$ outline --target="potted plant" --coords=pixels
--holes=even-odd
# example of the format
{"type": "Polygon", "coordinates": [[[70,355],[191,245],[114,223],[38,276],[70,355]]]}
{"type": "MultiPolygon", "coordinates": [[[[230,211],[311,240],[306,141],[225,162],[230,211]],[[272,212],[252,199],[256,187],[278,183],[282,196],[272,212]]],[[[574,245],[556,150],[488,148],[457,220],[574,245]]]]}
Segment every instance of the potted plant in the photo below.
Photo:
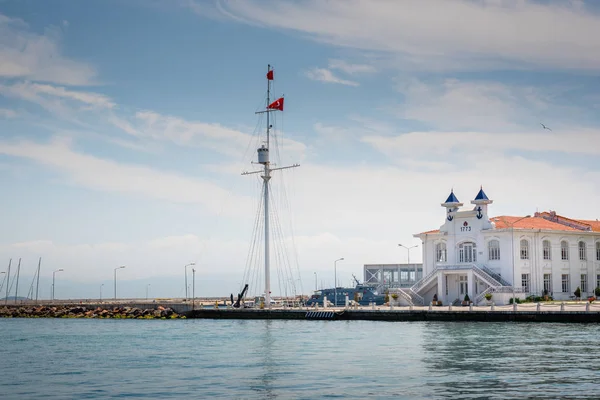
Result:
{"type": "Polygon", "coordinates": [[[493,296],[491,292],[490,294],[489,292],[484,295],[484,296],[487,302],[489,303],[491,300],[493,296]]]}
{"type": "Polygon", "coordinates": [[[470,303],[470,299],[468,295],[469,294],[465,294],[464,300],[463,300],[461,304],[464,306],[468,306],[470,303]]]}
{"type": "Polygon", "coordinates": [[[595,291],[595,297],[600,297],[600,287],[596,287],[594,293],[595,291]]]}
{"type": "Polygon", "coordinates": [[[578,299],[580,299],[581,295],[581,292],[580,287],[579,288],[578,286],[574,292],[575,297],[578,299]]]}

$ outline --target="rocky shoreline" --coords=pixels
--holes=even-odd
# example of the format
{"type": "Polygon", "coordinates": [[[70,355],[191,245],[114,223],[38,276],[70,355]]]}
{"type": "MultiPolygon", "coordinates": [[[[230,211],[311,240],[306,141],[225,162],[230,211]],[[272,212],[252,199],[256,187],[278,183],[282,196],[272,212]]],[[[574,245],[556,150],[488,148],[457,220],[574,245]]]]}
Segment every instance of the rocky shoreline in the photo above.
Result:
{"type": "Polygon", "coordinates": [[[83,306],[32,306],[10,307],[0,307],[0,318],[86,318],[109,319],[185,319],[185,316],[174,311],[172,308],[159,306],[155,309],[143,309],[132,307],[124,307],[104,308],[100,307],[90,308],[83,306]]]}

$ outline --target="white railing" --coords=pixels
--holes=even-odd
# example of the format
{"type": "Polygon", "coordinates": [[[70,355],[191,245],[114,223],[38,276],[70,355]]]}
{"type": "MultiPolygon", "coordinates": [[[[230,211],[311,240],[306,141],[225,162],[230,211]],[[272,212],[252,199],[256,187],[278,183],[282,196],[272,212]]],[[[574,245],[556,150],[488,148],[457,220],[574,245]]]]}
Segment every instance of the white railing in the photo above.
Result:
{"type": "Polygon", "coordinates": [[[409,288],[415,293],[419,291],[430,279],[436,275],[438,268],[436,268],[430,273],[425,277],[418,281],[411,287],[409,288]]]}
{"type": "Polygon", "coordinates": [[[486,266],[481,266],[480,269],[486,272],[504,286],[511,286],[511,283],[510,283],[502,278],[501,275],[495,272],[486,266]]]}
{"type": "Polygon", "coordinates": [[[418,300],[418,302],[420,305],[424,305],[425,303],[424,298],[410,288],[408,290],[410,291],[410,295],[413,299],[413,303],[414,303],[414,299],[418,300]]]}

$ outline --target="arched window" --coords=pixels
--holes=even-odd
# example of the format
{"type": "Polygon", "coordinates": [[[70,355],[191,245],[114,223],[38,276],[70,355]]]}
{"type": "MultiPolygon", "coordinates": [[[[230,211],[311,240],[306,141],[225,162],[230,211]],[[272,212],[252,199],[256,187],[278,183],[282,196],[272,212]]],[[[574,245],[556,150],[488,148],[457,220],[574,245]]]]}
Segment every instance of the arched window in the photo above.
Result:
{"type": "Polygon", "coordinates": [[[548,240],[544,240],[543,243],[543,259],[546,260],[551,260],[551,248],[550,241],[548,240]]]}
{"type": "Polygon", "coordinates": [[[527,240],[523,239],[520,242],[520,259],[523,260],[528,260],[529,258],[529,243],[527,240]]]}
{"type": "Polygon", "coordinates": [[[579,253],[579,260],[584,261],[587,259],[587,252],[586,245],[584,241],[579,241],[578,245],[579,253]]]}
{"type": "Polygon", "coordinates": [[[476,244],[472,242],[467,242],[459,244],[459,263],[471,263],[476,262],[476,244]]]}
{"type": "Polygon", "coordinates": [[[436,245],[436,262],[446,262],[447,260],[447,251],[446,244],[445,242],[441,242],[436,245]]]}
{"type": "Polygon", "coordinates": [[[596,260],[599,261],[600,261],[600,242],[596,242],[596,260]]]}
{"type": "Polygon", "coordinates": [[[494,239],[494,240],[489,241],[488,246],[488,256],[489,260],[500,260],[500,246],[499,241],[494,239]]]}
{"type": "Polygon", "coordinates": [[[564,261],[569,260],[569,249],[568,242],[566,241],[561,241],[561,261],[562,259],[564,261]]]}

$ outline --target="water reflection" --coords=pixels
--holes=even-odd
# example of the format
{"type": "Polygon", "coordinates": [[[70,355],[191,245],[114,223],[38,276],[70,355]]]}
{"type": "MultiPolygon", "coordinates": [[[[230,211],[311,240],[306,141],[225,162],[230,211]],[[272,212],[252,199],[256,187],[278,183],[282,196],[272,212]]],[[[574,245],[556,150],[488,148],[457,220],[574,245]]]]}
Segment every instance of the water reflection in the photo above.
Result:
{"type": "Polygon", "coordinates": [[[525,391],[528,398],[551,398],[575,395],[579,398],[589,396],[592,389],[598,390],[597,380],[599,368],[588,360],[598,360],[600,350],[592,344],[600,338],[596,325],[481,323],[430,323],[423,326],[423,340],[424,359],[428,372],[428,379],[435,394],[457,398],[520,398],[525,391]]]}

